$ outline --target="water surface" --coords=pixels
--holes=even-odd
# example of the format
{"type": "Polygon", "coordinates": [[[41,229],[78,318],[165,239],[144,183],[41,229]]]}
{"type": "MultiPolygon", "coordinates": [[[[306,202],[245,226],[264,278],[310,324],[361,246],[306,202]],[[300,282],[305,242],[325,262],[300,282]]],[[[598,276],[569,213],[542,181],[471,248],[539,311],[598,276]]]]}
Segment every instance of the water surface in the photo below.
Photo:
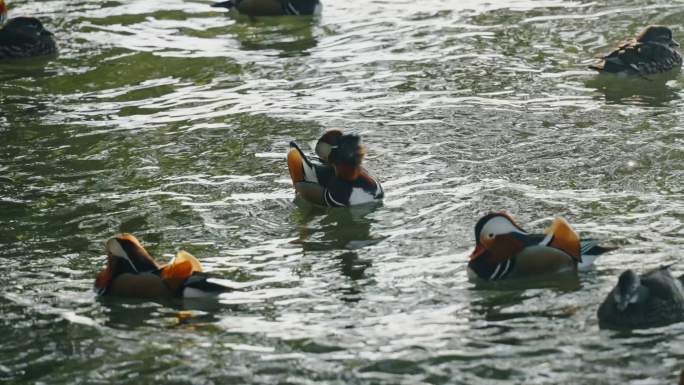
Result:
{"type": "Polygon", "coordinates": [[[667,263],[680,275],[684,229],[684,96],[682,75],[632,80],[598,78],[585,66],[619,42],[652,22],[672,26],[676,40],[684,41],[684,2],[615,0],[607,4],[585,1],[326,1],[319,19],[233,17],[209,7],[209,1],[56,1],[11,1],[12,13],[38,15],[60,41],[61,56],[53,61],[20,61],[0,64],[0,270],[1,326],[0,379],[9,383],[424,384],[673,384],[684,361],[684,324],[630,333],[599,331],[595,311],[624,268],[642,271],[667,263]],[[474,243],[472,229],[479,215],[505,208],[527,228],[540,230],[560,214],[582,233],[622,247],[578,278],[528,287],[477,287],[467,279],[466,262],[474,243]],[[135,233],[156,257],[168,260],[179,247],[198,255],[206,270],[244,285],[245,290],[225,296],[220,303],[159,303],[97,299],[92,291],[93,276],[103,267],[103,241],[122,231],[135,233]],[[363,135],[368,151],[367,166],[383,183],[387,194],[383,206],[367,210],[327,210],[295,202],[283,156],[291,139],[308,143],[332,126],[363,135]]]}

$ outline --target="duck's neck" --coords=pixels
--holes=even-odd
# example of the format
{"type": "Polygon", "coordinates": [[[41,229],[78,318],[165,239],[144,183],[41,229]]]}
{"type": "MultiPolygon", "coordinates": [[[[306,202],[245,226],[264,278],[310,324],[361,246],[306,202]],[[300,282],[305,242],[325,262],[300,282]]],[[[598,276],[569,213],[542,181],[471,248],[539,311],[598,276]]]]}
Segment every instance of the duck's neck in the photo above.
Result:
{"type": "Polygon", "coordinates": [[[357,166],[357,167],[346,165],[336,165],[335,170],[336,176],[341,179],[349,181],[354,181],[360,176],[361,172],[361,168],[357,166]]]}

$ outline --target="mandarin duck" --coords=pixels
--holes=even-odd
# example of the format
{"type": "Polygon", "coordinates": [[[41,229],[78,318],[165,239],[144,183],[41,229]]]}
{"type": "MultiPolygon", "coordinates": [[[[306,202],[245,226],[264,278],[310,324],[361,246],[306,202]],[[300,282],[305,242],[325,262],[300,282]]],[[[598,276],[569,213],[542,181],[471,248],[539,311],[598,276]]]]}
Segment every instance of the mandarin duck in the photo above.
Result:
{"type": "Polygon", "coordinates": [[[639,276],[633,270],[626,270],[619,276],[618,283],[603,301],[597,312],[600,328],[621,329],[646,328],[662,326],[677,322],[684,321],[684,292],[682,285],[683,276],[677,279],[672,276],[669,267],[661,267],[639,276]]]}
{"type": "Polygon", "coordinates": [[[322,6],[319,0],[230,0],[212,4],[212,7],[219,7],[238,10],[242,14],[250,16],[269,16],[292,15],[317,15],[321,13],[322,6]]]}
{"type": "Polygon", "coordinates": [[[57,46],[52,33],[46,30],[38,19],[31,17],[18,17],[7,20],[7,7],[4,0],[0,0],[0,59],[22,58],[29,57],[51,55],[57,53],[57,46]]]}
{"type": "Polygon", "coordinates": [[[477,221],[475,228],[476,248],[469,257],[468,270],[470,276],[488,280],[497,280],[571,271],[590,266],[597,256],[616,248],[599,246],[596,240],[588,239],[581,239],[564,219],[556,218],[549,228],[542,234],[531,234],[522,229],[508,214],[501,212],[487,214],[477,221]]]}
{"type": "Polygon", "coordinates": [[[589,66],[591,68],[605,73],[646,75],[659,73],[668,71],[674,68],[680,68],[682,64],[682,58],[676,50],[679,45],[673,38],[672,31],[666,26],[652,25],[645,28],[641,33],[631,40],[621,45],[615,50],[601,58],[602,62],[589,66]]]}
{"type": "Polygon", "coordinates": [[[361,165],[366,150],[360,143],[360,137],[352,134],[343,134],[338,130],[332,130],[325,133],[315,146],[320,162],[312,162],[295,142],[291,142],[287,158],[288,167],[293,184],[298,195],[311,203],[333,207],[347,207],[365,204],[382,200],[384,193],[382,187],[361,165]]]}
{"type": "Polygon", "coordinates": [[[155,261],[135,237],[131,234],[122,234],[108,240],[105,245],[107,256],[107,267],[98,274],[94,285],[96,292],[100,295],[107,295],[120,297],[160,299],[167,298],[195,298],[212,297],[221,293],[235,290],[225,284],[223,280],[211,277],[202,271],[199,261],[189,253],[182,251],[178,252],[173,261],[166,265],[162,265],[155,261]]]}

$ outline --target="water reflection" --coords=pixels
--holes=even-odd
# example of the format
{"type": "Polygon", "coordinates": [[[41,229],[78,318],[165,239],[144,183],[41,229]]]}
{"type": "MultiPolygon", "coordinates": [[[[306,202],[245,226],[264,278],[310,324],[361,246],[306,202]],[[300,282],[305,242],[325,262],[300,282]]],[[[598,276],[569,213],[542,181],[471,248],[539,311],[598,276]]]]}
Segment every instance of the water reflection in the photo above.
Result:
{"type": "Polygon", "coordinates": [[[672,383],[684,356],[682,324],[637,336],[643,344],[630,344],[598,329],[595,314],[598,303],[614,285],[615,270],[668,263],[681,245],[681,78],[666,80],[591,78],[588,98],[581,62],[616,42],[639,24],[671,24],[680,38],[682,5],[644,2],[482,1],[365,2],[327,2],[322,19],[286,18],[231,19],[202,1],[65,2],[17,2],[22,12],[53,20],[63,54],[46,66],[0,65],[0,208],[3,288],[0,303],[7,355],[0,359],[0,377],[14,383],[132,382],[196,382],[198,378],[217,383],[467,383],[606,383],[654,382],[672,383]],[[473,227],[464,225],[479,212],[502,206],[533,218],[566,215],[602,239],[617,239],[624,249],[597,261],[596,275],[584,274],[567,284],[534,282],[534,287],[472,285],[464,272],[473,227]],[[189,245],[212,272],[250,285],[210,305],[95,300],[91,292],[93,275],[102,268],[101,241],[122,230],[140,234],[156,256],[176,245],[189,245]],[[355,127],[376,151],[370,160],[389,191],[383,208],[364,213],[291,204],[292,192],[282,158],[254,156],[282,152],[291,138],[315,138],[323,127],[355,127]]]}
{"type": "Polygon", "coordinates": [[[335,258],[339,260],[342,273],[348,277],[353,280],[358,280],[364,278],[366,269],[372,266],[372,261],[360,258],[358,253],[354,252],[346,252],[336,256],[335,258]]]}
{"type": "Polygon", "coordinates": [[[108,327],[124,329],[136,328],[147,325],[152,325],[160,327],[194,326],[219,322],[221,318],[221,313],[227,311],[239,311],[240,307],[236,305],[229,305],[219,302],[218,298],[194,299],[161,299],[154,301],[130,298],[98,297],[97,302],[103,307],[99,310],[105,313],[103,324],[108,327]]]}
{"type": "Polygon", "coordinates": [[[39,58],[4,60],[0,62],[0,82],[5,83],[3,82],[22,80],[35,81],[35,79],[39,79],[55,75],[55,71],[51,70],[48,66],[49,63],[54,60],[54,57],[39,57],[39,58]]]}
{"type": "Polygon", "coordinates": [[[349,282],[340,282],[332,285],[340,292],[342,300],[346,302],[355,302],[361,299],[362,289],[370,281],[366,280],[372,277],[367,274],[367,269],[373,266],[372,260],[359,256],[365,254],[360,250],[381,242],[384,238],[371,235],[371,230],[373,222],[369,217],[376,205],[370,205],[348,209],[318,207],[302,201],[298,197],[299,213],[297,220],[299,227],[299,238],[296,242],[301,244],[304,255],[311,255],[315,258],[323,258],[327,253],[334,268],[339,270],[341,275],[348,278],[349,282]],[[345,249],[349,251],[334,252],[345,249]]]}
{"type": "Polygon", "coordinates": [[[379,242],[384,238],[372,236],[371,232],[372,220],[368,217],[376,206],[370,205],[348,209],[334,209],[318,207],[302,202],[298,198],[299,210],[301,216],[297,219],[300,226],[300,241],[305,252],[344,249],[354,250],[373,245],[379,242]]]}
{"type": "Polygon", "coordinates": [[[610,74],[600,74],[585,82],[586,87],[595,89],[604,95],[606,102],[618,104],[635,104],[654,107],[660,107],[668,104],[681,98],[680,93],[681,89],[673,87],[674,80],[679,75],[679,71],[672,71],[663,74],[640,77],[636,76],[628,77],[622,77],[610,74]]]}
{"type": "Polygon", "coordinates": [[[552,318],[570,316],[577,311],[577,307],[569,306],[551,306],[543,301],[538,301],[545,307],[539,308],[539,303],[535,304],[533,299],[544,295],[559,296],[563,293],[578,291],[581,287],[580,280],[577,274],[571,273],[563,273],[559,274],[552,274],[533,279],[515,279],[502,282],[478,280],[475,287],[471,292],[470,304],[472,312],[479,315],[478,319],[484,319],[488,321],[501,321],[511,319],[529,317],[531,313],[536,316],[552,318]]]}
{"type": "Polygon", "coordinates": [[[318,20],[310,17],[268,17],[250,18],[240,15],[235,15],[236,23],[232,29],[232,33],[240,43],[242,49],[253,51],[258,50],[277,50],[280,57],[287,57],[308,55],[308,50],[317,46],[318,40],[314,32],[318,20]]]}

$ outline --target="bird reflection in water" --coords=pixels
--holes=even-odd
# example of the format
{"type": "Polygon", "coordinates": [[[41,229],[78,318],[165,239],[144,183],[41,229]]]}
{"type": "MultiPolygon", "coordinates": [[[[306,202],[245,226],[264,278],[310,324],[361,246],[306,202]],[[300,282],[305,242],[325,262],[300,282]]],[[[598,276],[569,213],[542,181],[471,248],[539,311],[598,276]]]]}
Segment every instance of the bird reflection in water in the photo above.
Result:
{"type": "Polygon", "coordinates": [[[343,295],[343,299],[351,301],[358,300],[358,295],[370,277],[367,273],[367,269],[372,266],[372,262],[359,256],[358,250],[381,242],[384,238],[371,235],[371,229],[373,222],[368,216],[377,205],[367,205],[350,208],[323,208],[305,203],[301,203],[296,220],[299,224],[299,239],[295,242],[302,245],[303,253],[319,258],[330,254],[335,261],[342,275],[349,278],[353,283],[340,286],[343,295]]]}
{"type": "Polygon", "coordinates": [[[98,301],[106,311],[106,317],[104,324],[109,327],[126,329],[149,325],[160,327],[173,328],[179,327],[192,329],[215,323],[221,320],[219,311],[232,310],[239,310],[238,306],[222,304],[218,301],[201,300],[195,299],[191,300],[173,299],[151,301],[139,299],[108,297],[98,297],[98,301]]]}
{"type": "Polygon", "coordinates": [[[536,308],[539,303],[535,298],[547,295],[547,290],[553,291],[555,296],[559,296],[563,293],[571,293],[581,289],[581,283],[578,274],[557,273],[540,276],[533,279],[515,279],[507,281],[478,281],[472,290],[467,290],[470,304],[470,311],[476,316],[470,321],[474,322],[483,319],[494,324],[487,324],[486,328],[492,327],[503,328],[501,321],[527,317],[531,315],[552,319],[573,317],[580,310],[581,306],[556,304],[547,308],[536,308]]]}
{"type": "Polygon", "coordinates": [[[306,17],[261,17],[257,19],[252,19],[241,15],[235,16],[237,23],[231,27],[232,33],[239,42],[243,50],[277,50],[280,57],[291,57],[308,55],[308,50],[317,46],[318,40],[315,34],[317,23],[316,18],[306,17]]]}
{"type": "Polygon", "coordinates": [[[654,107],[659,107],[680,99],[680,89],[673,87],[676,81],[679,71],[669,71],[671,72],[661,74],[638,77],[622,77],[618,75],[606,74],[599,75],[585,82],[585,86],[596,90],[604,95],[606,102],[617,104],[630,104],[654,107]]]}

